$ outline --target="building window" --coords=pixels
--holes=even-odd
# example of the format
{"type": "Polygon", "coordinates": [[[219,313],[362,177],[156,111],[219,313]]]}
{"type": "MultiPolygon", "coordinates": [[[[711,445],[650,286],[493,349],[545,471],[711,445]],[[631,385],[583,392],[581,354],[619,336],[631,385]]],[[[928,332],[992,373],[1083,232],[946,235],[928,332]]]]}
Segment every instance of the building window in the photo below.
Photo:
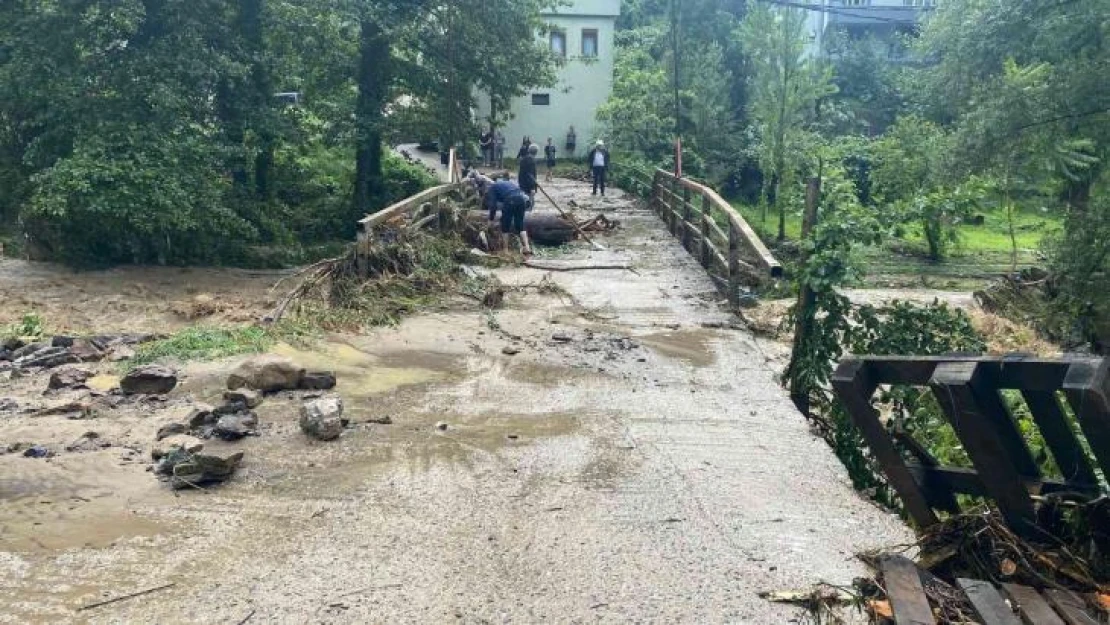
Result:
{"type": "MultiPolygon", "coordinates": [[[[843,4],[846,6],[870,6],[870,0],[843,0],[843,4]]],[[[913,0],[904,0],[904,2],[909,2],[913,0]]]]}
{"type": "Polygon", "coordinates": [[[565,58],[566,56],[566,32],[554,31],[550,33],[550,48],[553,54],[558,57],[565,58]]]}
{"type": "Polygon", "coordinates": [[[581,54],[583,57],[596,58],[599,54],[599,46],[598,31],[595,29],[584,29],[582,32],[582,47],[581,54]]]}
{"type": "Polygon", "coordinates": [[[541,106],[545,106],[550,105],[550,94],[543,93],[545,94],[532,94],[531,99],[532,101],[532,105],[541,106]]]}
{"type": "Polygon", "coordinates": [[[936,0],[903,0],[904,6],[917,7],[932,7],[936,5],[936,0]]]}

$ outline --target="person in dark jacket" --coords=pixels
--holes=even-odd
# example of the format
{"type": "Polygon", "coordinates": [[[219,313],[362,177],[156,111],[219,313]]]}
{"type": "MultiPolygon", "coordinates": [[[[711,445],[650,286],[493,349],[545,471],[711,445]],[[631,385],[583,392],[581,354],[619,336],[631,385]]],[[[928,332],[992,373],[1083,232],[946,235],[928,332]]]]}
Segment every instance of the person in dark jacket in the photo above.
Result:
{"type": "Polygon", "coordinates": [[[514,234],[520,238],[521,244],[521,252],[527,256],[532,255],[529,238],[524,228],[524,219],[526,211],[530,208],[530,201],[528,196],[517,183],[510,180],[499,180],[488,187],[484,201],[492,217],[497,209],[501,209],[501,232],[507,235],[514,234]]]}
{"type": "Polygon", "coordinates": [[[487,166],[491,166],[493,162],[494,150],[494,133],[492,128],[487,132],[483,132],[479,138],[479,143],[482,155],[483,164],[487,166]]]}
{"type": "Polygon", "coordinates": [[[538,148],[534,145],[530,145],[526,154],[519,162],[518,179],[520,188],[527,194],[534,204],[534,199],[538,184],[536,157],[538,153],[538,148]]]}
{"type": "Polygon", "coordinates": [[[602,196],[605,196],[606,178],[607,172],[610,165],[610,156],[602,140],[598,140],[593,149],[588,153],[587,160],[593,175],[593,195],[597,195],[599,188],[602,196]]]}
{"type": "Polygon", "coordinates": [[[544,148],[546,167],[545,182],[551,182],[553,171],[556,165],[556,159],[557,147],[553,144],[553,140],[550,136],[544,148]]]}

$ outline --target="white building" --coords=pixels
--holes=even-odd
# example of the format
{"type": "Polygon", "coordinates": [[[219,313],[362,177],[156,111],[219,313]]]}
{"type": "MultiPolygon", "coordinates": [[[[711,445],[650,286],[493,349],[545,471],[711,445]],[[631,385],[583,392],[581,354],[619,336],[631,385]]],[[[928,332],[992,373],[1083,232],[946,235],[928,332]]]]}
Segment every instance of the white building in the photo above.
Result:
{"type": "Polygon", "coordinates": [[[936,8],[939,0],[804,0],[803,4],[812,5],[813,9],[808,9],[807,34],[809,38],[808,53],[815,56],[823,55],[825,41],[831,30],[838,30],[853,38],[873,37],[889,44],[886,54],[894,59],[904,52],[896,36],[913,32],[927,12],[936,8]]]}
{"type": "MultiPolygon", "coordinates": [[[[511,105],[511,118],[500,127],[506,139],[506,157],[514,156],[525,135],[530,136],[535,144],[542,146],[550,136],[558,148],[559,158],[567,158],[567,135],[572,125],[576,132],[576,155],[584,154],[598,137],[596,111],[609,97],[612,87],[615,50],[614,39],[615,22],[620,13],[620,0],[574,0],[569,4],[544,13],[543,19],[553,27],[553,33],[541,35],[548,46],[567,61],[559,71],[557,84],[550,88],[535,89],[523,97],[514,99],[511,105]]],[[[487,124],[490,104],[488,97],[479,96],[478,119],[487,124]]]]}

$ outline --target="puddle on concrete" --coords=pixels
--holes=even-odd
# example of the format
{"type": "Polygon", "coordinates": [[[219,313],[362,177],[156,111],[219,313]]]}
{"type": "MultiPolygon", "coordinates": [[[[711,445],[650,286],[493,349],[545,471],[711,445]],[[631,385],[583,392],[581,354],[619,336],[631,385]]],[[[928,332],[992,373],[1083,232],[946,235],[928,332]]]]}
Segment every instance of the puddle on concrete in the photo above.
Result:
{"type": "Polygon", "coordinates": [[[283,343],[276,346],[272,351],[277,354],[287,356],[308,369],[335,371],[343,396],[364,397],[382,393],[404,387],[439,381],[447,377],[450,363],[458,362],[456,357],[428,352],[404,352],[387,356],[376,356],[362,351],[348,344],[336,341],[327,341],[308,349],[302,349],[283,343]]]}
{"type": "Polygon", "coordinates": [[[665,356],[679,359],[698,367],[711,365],[716,362],[717,356],[712,344],[716,337],[711,331],[699,329],[695,330],[666,332],[635,337],[641,344],[665,356]]]}

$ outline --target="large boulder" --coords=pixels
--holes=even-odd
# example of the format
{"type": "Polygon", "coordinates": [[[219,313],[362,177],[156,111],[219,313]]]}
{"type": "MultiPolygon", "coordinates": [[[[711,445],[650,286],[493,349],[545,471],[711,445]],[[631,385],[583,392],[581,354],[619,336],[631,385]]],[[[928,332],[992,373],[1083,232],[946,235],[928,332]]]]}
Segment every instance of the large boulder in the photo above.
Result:
{"type": "Polygon", "coordinates": [[[289,358],[283,356],[264,354],[250,359],[240,364],[229,376],[227,382],[227,387],[232,390],[244,388],[252,389],[264,392],[271,392],[283,390],[294,390],[300,387],[305,374],[305,370],[289,358]]]}
{"type": "Polygon", "coordinates": [[[70,388],[79,388],[85,386],[86,381],[94,376],[94,372],[87,368],[74,366],[66,366],[57,369],[51,374],[48,385],[48,390],[54,390],[70,388]]]}
{"type": "Polygon", "coordinates": [[[344,422],[342,418],[343,405],[340,397],[332,395],[308,400],[301,407],[300,427],[304,433],[320,440],[334,440],[340,436],[344,428],[344,422]]]}
{"type": "Polygon", "coordinates": [[[216,482],[222,482],[230,478],[235,473],[244,455],[242,451],[236,452],[202,452],[193,454],[183,461],[174,464],[172,469],[171,486],[176,489],[204,485],[216,482]]]}
{"type": "Polygon", "coordinates": [[[120,380],[120,389],[127,395],[140,394],[155,395],[168,393],[176,387],[178,380],[176,372],[172,369],[161,365],[143,365],[133,369],[120,380]]]}

